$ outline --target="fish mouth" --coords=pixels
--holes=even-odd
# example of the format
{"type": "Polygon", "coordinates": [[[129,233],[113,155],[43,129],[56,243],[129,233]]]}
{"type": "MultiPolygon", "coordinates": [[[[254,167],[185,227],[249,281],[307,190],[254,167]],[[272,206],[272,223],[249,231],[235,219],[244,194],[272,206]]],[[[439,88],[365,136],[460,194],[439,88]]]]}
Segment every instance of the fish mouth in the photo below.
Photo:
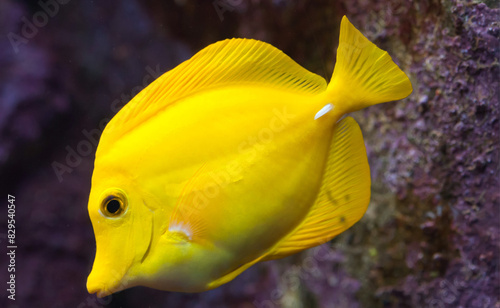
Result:
{"type": "Polygon", "coordinates": [[[96,294],[97,298],[102,298],[123,290],[129,287],[126,283],[124,283],[118,282],[117,285],[110,287],[105,286],[107,285],[96,283],[94,283],[89,276],[89,278],[87,281],[87,289],[90,295],[91,294],[96,294]]]}
{"type": "Polygon", "coordinates": [[[112,294],[113,292],[106,288],[102,285],[97,285],[90,283],[90,280],[88,280],[87,283],[87,289],[89,294],[97,294],[95,295],[99,298],[102,298],[112,294]]]}
{"type": "Polygon", "coordinates": [[[127,279],[125,279],[125,275],[119,273],[115,271],[105,271],[105,272],[97,270],[94,268],[88,277],[87,282],[87,289],[90,294],[96,294],[97,298],[102,298],[130,287],[127,279]]]}
{"type": "Polygon", "coordinates": [[[87,287],[89,294],[97,294],[95,295],[99,298],[102,298],[110,295],[115,292],[112,292],[106,289],[96,286],[88,286],[87,284],[87,287]]]}

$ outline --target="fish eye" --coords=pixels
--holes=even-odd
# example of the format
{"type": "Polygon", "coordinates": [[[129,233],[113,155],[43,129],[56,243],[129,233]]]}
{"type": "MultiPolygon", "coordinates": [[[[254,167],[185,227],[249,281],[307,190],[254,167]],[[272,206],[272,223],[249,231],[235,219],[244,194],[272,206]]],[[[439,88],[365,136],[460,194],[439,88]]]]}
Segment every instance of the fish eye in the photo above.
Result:
{"type": "Polygon", "coordinates": [[[117,217],[121,215],[126,211],[127,205],[127,199],[124,193],[118,190],[114,190],[107,193],[106,194],[101,204],[100,211],[103,216],[113,218],[117,217]]]}
{"type": "Polygon", "coordinates": [[[118,212],[121,208],[121,203],[120,201],[116,199],[111,199],[113,200],[109,200],[105,206],[107,212],[113,215],[118,214],[118,212]]]}

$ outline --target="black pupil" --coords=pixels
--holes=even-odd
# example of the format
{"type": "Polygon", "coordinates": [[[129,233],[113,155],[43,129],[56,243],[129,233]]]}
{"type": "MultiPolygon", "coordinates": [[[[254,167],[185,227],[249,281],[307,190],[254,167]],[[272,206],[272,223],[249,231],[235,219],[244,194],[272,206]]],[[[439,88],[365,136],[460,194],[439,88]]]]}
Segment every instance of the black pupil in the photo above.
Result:
{"type": "Polygon", "coordinates": [[[108,202],[106,208],[109,213],[114,214],[120,209],[120,202],[118,200],[114,199],[108,202]]]}

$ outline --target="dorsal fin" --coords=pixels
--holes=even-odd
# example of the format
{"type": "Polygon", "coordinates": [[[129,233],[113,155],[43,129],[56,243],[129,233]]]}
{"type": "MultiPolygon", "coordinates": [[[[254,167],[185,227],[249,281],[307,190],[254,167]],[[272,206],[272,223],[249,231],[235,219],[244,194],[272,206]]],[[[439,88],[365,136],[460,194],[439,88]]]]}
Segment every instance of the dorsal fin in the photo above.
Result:
{"type": "Polygon", "coordinates": [[[320,191],[314,205],[308,215],[300,225],[266,254],[263,261],[281,258],[324,243],[350,227],[362,217],[368,205],[370,197],[370,172],[361,130],[354,119],[350,117],[346,117],[338,123],[332,138],[328,160],[320,191]]]}
{"type": "Polygon", "coordinates": [[[232,85],[263,85],[311,95],[326,90],[326,81],[322,77],[308,71],[295,62],[281,51],[269,44],[254,39],[228,39],[208,46],[180,65],[161,76],[131,100],[112,120],[104,133],[118,137],[131,130],[180,99],[201,91],[232,85]]]}

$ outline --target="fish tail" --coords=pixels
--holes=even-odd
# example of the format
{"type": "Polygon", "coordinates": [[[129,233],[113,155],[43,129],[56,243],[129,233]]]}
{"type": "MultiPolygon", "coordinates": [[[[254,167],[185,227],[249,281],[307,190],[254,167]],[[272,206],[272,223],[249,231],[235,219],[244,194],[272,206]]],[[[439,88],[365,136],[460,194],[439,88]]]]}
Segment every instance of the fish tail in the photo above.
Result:
{"type": "Polygon", "coordinates": [[[327,88],[326,95],[336,108],[340,108],[345,113],[355,111],[375,104],[402,99],[412,93],[412,86],[407,76],[392,60],[388,53],[379,48],[365,37],[350,22],[344,15],[341,24],[339,46],[337,52],[337,60],[332,78],[327,88]]]}

